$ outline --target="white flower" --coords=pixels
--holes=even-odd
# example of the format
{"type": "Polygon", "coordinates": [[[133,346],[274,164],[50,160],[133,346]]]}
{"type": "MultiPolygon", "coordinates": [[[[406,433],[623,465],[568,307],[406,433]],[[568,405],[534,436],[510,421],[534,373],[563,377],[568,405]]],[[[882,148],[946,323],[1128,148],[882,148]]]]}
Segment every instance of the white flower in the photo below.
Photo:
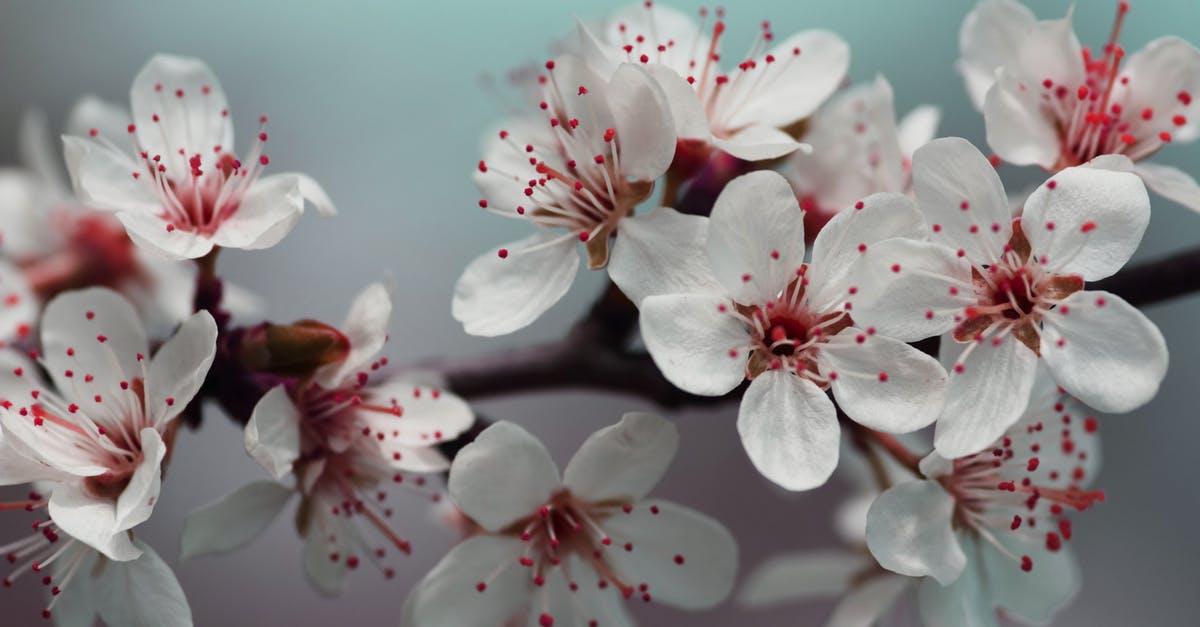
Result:
{"type": "MultiPolygon", "coordinates": [[[[490,336],[506,334],[527,326],[563,296],[575,278],[579,263],[576,245],[583,242],[592,269],[603,268],[609,261],[610,238],[620,229],[623,236],[633,209],[652,194],[654,181],[667,171],[675,151],[675,136],[671,115],[660,87],[643,67],[624,63],[607,79],[592,71],[579,58],[567,55],[547,63],[541,116],[518,119],[490,139],[474,178],[485,197],[479,204],[489,213],[532,222],[539,229],[536,234],[480,256],[466,268],[455,289],[452,312],[469,334],[490,336]]],[[[625,238],[619,237],[613,251],[615,264],[625,238]]]]}
{"type": "Polygon", "coordinates": [[[1168,350],[1160,331],[1142,314],[1115,294],[1083,290],[1086,281],[1100,280],[1117,272],[1136,250],[1149,219],[1149,202],[1141,179],[1120,169],[1125,157],[1111,156],[1059,172],[1030,195],[1021,218],[1013,219],[999,178],[984,156],[963,139],[938,139],[917,151],[914,161],[914,184],[919,207],[932,230],[933,243],[894,239],[867,250],[862,263],[868,267],[854,314],[883,333],[908,341],[952,331],[952,339],[966,346],[959,352],[947,337],[941,346],[953,364],[946,407],[938,421],[934,441],[937,451],[948,458],[978,452],[1012,425],[1026,408],[1039,357],[1060,386],[1092,407],[1108,412],[1127,412],[1149,401],[1155,394],[1167,368],[1168,350]]]}
{"type": "Polygon", "coordinates": [[[139,72],[131,88],[132,120],[126,131],[133,144],[132,155],[116,146],[117,137],[64,137],[67,168],[82,199],[90,206],[113,211],[134,241],[172,258],[199,258],[216,246],[257,250],[275,245],[291,230],[309,200],[323,216],[335,211],[325,192],[309,177],[298,174],[261,175],[269,160],[263,150],[267,137],[264,116],[255,142],[242,161],[233,155],[233,128],[225,95],[215,76],[202,61],[158,54],[139,72]]]}
{"type": "Polygon", "coordinates": [[[739,158],[753,161],[781,157],[803,146],[784,130],[812,114],[834,91],[845,77],[850,57],[848,45],[834,33],[818,30],[803,31],[777,43],[767,21],[745,55],[737,58],[737,70],[726,71],[721,68],[721,41],[726,29],[723,9],[718,9],[710,30],[707,10],[701,9],[699,23],[677,10],[646,2],[620,9],[601,25],[596,34],[580,22],[579,33],[581,52],[600,73],[611,73],[620,62],[641,63],[659,81],[671,104],[682,153],[690,159],[705,159],[714,147],[739,158]]]}
{"type": "MultiPolygon", "coordinates": [[[[1036,164],[1051,171],[1084,163],[1102,154],[1122,154],[1138,162],[1172,142],[1191,142],[1200,134],[1200,51],[1178,37],[1161,37],[1127,58],[1117,40],[1130,5],[1120,1],[1110,39],[1096,54],[1081,46],[1071,27],[1071,13],[1061,20],[1037,21],[1032,12],[1014,0],[984,0],[964,21],[960,35],[961,59],[958,66],[975,106],[984,112],[989,145],[1000,158],[1018,165],[1036,164]]],[[[1177,168],[1150,163],[1136,163],[1135,170],[1155,192],[1194,210],[1200,210],[1200,187],[1192,177],[1177,168]]]]}
{"type": "Polygon", "coordinates": [[[868,514],[867,542],[872,554],[884,568],[913,577],[925,577],[918,587],[918,603],[924,623],[932,626],[999,625],[994,608],[1000,608],[1007,617],[1031,624],[1048,624],[1054,613],[1072,599],[1079,587],[1079,572],[1067,544],[1072,535],[1071,510],[1081,511],[1104,499],[1103,492],[1085,490],[1098,470],[1099,456],[1096,418],[1087,415],[1087,409],[1058,391],[1043,373],[1044,387],[1021,421],[985,451],[950,461],[934,452],[920,464],[927,479],[898,484],[879,497],[868,514]]]}
{"type": "Polygon", "coordinates": [[[801,490],[823,485],[838,463],[839,424],[828,389],[849,417],[871,428],[906,433],[933,422],[944,403],[945,372],[935,359],[870,327],[859,328],[852,318],[850,298],[857,292],[852,264],[872,243],[899,235],[918,236],[926,228],[920,216],[902,196],[882,194],[869,197],[832,219],[815,240],[810,264],[805,264],[803,215],[788,183],[774,172],[754,172],[731,181],[716,201],[706,236],[696,238],[702,250],[674,259],[647,259],[640,269],[645,277],[670,279],[678,273],[710,278],[692,281],[698,288],[687,294],[658,289],[641,303],[640,324],[645,345],[666,378],[685,391],[708,396],[731,392],[745,379],[751,380],[739,410],[738,429],[750,459],[766,477],[788,489],[801,490]]]}
{"type": "Polygon", "coordinates": [[[732,589],[738,550],[733,538],[718,521],[672,502],[644,498],[665,473],[678,445],[676,427],[652,414],[629,413],[617,424],[591,434],[561,474],[546,448],[525,430],[505,421],[491,426],[458,454],[450,470],[449,491],[456,504],[487,531],[454,547],[412,593],[405,611],[404,627],[491,627],[512,618],[534,626],[633,625],[622,601],[636,597],[686,609],[704,609],[719,603],[732,589]]]}
{"type": "Polygon", "coordinates": [[[891,85],[880,75],[873,83],[857,86],[836,95],[810,119],[808,130],[802,138],[813,147],[812,153],[798,152],[791,154],[785,173],[795,190],[806,219],[806,235],[814,238],[822,226],[840,210],[869,195],[881,192],[909,193],[911,189],[911,155],[918,148],[934,138],[941,111],[929,105],[918,107],[896,122],[891,85]]]}
{"type": "MultiPolygon", "coordinates": [[[[408,472],[424,474],[445,471],[450,465],[436,445],[454,438],[472,425],[475,416],[464,401],[438,389],[396,377],[372,378],[372,374],[387,364],[386,358],[375,359],[386,339],[393,304],[383,284],[372,284],[357,297],[341,330],[351,345],[345,359],[322,367],[308,380],[273,388],[259,401],[245,430],[246,451],[278,481],[294,475],[295,485],[289,488],[272,481],[255,482],[192,514],[186,524],[182,544],[183,558],[235,549],[253,540],[279,513],[295,493],[301,493],[300,532],[305,537],[304,566],[311,582],[325,594],[338,594],[344,589],[346,573],[368,560],[390,578],[394,572],[382,562],[387,550],[371,546],[358,527],[359,520],[374,528],[392,547],[407,554],[410,544],[395,533],[385,520],[393,514],[380,485],[386,482],[403,483],[408,472]]],[[[410,482],[419,490],[425,478],[419,477],[410,482]]]]}

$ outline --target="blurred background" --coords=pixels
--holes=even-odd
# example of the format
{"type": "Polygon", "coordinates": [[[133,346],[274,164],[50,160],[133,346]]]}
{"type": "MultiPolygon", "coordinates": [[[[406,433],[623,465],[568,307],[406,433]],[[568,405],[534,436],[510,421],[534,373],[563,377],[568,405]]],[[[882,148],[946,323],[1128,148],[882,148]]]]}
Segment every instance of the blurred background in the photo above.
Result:
{"type": "MultiPolygon", "coordinates": [[[[603,286],[602,273],[583,274],[567,298],[530,329],[499,339],[468,338],[449,314],[453,284],[468,261],[490,247],[523,235],[523,224],[480,214],[470,179],[482,133],[508,112],[515,98],[488,88],[518,66],[547,59],[547,45],[581,18],[602,16],[618,2],[370,2],[288,3],[217,0],[188,4],[127,1],[63,3],[5,0],[0,5],[0,163],[15,163],[17,120],[30,106],[44,109],[57,129],[78,97],[87,92],[124,105],[133,75],[155,51],[197,56],[210,63],[227,92],[244,150],[259,114],[270,115],[272,168],[308,173],[321,182],[342,211],[334,220],[307,216],[280,246],[258,253],[229,252],[221,257],[220,274],[259,293],[278,322],[310,316],[338,324],[352,296],[368,282],[391,276],[398,287],[388,355],[394,364],[435,356],[472,355],[561,336],[603,286]]],[[[1084,590],[1057,625],[1193,625],[1200,622],[1200,596],[1195,592],[1200,545],[1194,445],[1200,438],[1194,388],[1200,367],[1200,298],[1193,296],[1146,309],[1172,347],[1171,368],[1158,398],[1138,412],[1102,421],[1105,463],[1099,482],[1109,501],[1077,519],[1074,543],[1085,576],[1084,590]]],[[[437,562],[453,540],[425,499],[396,492],[397,525],[416,547],[392,581],[360,568],[341,599],[321,598],[306,584],[300,566],[300,544],[286,515],[248,549],[229,556],[198,559],[175,567],[199,625],[396,625],[408,589],[437,562]]],[[[972,109],[955,70],[959,24],[973,4],[943,0],[875,1],[744,0],[728,10],[726,53],[743,50],[766,18],[779,36],[816,26],[836,31],[851,44],[854,82],[884,74],[894,86],[898,112],[930,102],[944,111],[940,135],[964,136],[984,148],[983,119],[972,109]]],[[[743,574],[775,552],[836,545],[829,514],[847,491],[839,481],[809,494],[787,494],[756,474],[740,447],[731,406],[677,413],[683,447],[657,493],[720,518],[740,540],[743,574]]],[[[241,431],[213,408],[201,431],[181,435],[154,518],[139,530],[171,564],[177,562],[179,533],[185,513],[264,475],[243,452],[241,431]]],[[[589,432],[616,421],[623,411],[652,408],[638,399],[572,391],[480,403],[480,412],[527,426],[564,462],[589,432]]],[[[832,606],[816,603],[745,613],[730,603],[700,616],[638,603],[634,608],[644,626],[819,625],[832,606]]],[[[1200,4],[1192,0],[1135,1],[1120,42],[1130,51],[1165,33],[1200,43],[1200,4]]],[[[1145,260],[1198,243],[1200,217],[1153,195],[1154,216],[1138,257],[1145,260]]],[[[0,593],[4,625],[38,624],[42,593],[28,582],[0,593]]],[[[1108,36],[1115,2],[1095,1],[1076,6],[1075,26],[1083,42],[1098,47],[1108,36]]],[[[1200,145],[1170,146],[1155,159],[1200,175],[1200,145]]],[[[1036,171],[1005,168],[1006,186],[1015,191],[1041,176],[1036,171]]],[[[0,516],[0,541],[28,530],[25,517],[0,516]]],[[[1068,1],[1031,2],[1043,19],[1064,14],[1068,1]]],[[[699,3],[679,0],[671,4],[691,12],[699,3]]]]}

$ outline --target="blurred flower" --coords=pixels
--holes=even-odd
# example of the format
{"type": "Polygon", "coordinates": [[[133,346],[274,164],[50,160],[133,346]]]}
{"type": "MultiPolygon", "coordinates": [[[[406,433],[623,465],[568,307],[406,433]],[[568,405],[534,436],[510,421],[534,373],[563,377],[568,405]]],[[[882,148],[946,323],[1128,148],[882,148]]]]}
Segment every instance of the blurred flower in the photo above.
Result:
{"type": "MultiPolygon", "coordinates": [[[[1099,155],[1124,154],[1137,163],[1172,142],[1190,142],[1200,136],[1200,112],[1192,102],[1200,98],[1200,50],[1174,36],[1158,38],[1124,61],[1125,51],[1117,43],[1130,4],[1119,1],[1114,27],[1099,56],[1081,46],[1071,27],[1071,14],[1060,20],[1037,21],[1032,12],[1014,0],[984,0],[964,21],[960,35],[961,58],[958,64],[973,102],[985,115],[988,143],[1000,158],[1018,165],[1036,164],[1052,172],[1087,162],[1099,155]]],[[[1200,187],[1192,177],[1177,168],[1140,162],[1133,169],[1155,192],[1200,212],[1200,187]]]]}
{"type": "Polygon", "coordinates": [[[270,160],[263,151],[267,138],[264,115],[256,140],[242,162],[233,155],[233,130],[225,95],[215,76],[202,61],[158,54],[136,76],[131,91],[133,122],[125,129],[133,144],[133,156],[116,146],[117,137],[107,137],[95,129],[86,137],[64,137],[67,168],[82,199],[90,206],[113,211],[134,241],[173,258],[199,258],[209,253],[216,246],[258,250],[275,245],[292,229],[308,200],[323,215],[334,214],[333,205],[323,190],[308,176],[297,174],[261,175],[270,160]]]}
{"type": "Polygon", "coordinates": [[[919,207],[932,229],[933,243],[902,239],[881,242],[865,253],[862,292],[855,304],[855,316],[884,333],[909,342],[947,332],[965,348],[952,355],[953,341],[942,341],[943,354],[953,363],[947,403],[935,429],[935,449],[950,458],[980,451],[1012,425],[1026,408],[1040,357],[1058,384],[1082,401],[1104,412],[1127,412],[1149,401],[1155,394],[1167,368],[1168,354],[1162,334],[1143,314],[1118,296],[1102,291],[1083,291],[1085,283],[1115,274],[1137,249],[1149,219],[1149,203],[1142,181],[1122,168],[1125,157],[1109,156],[1059,172],[1028,197],[1022,217],[1013,220],[999,177],[983,155],[964,139],[938,139],[917,151],[914,160],[914,184],[919,207]]]}
{"type": "MultiPolygon", "coordinates": [[[[296,492],[302,497],[297,519],[299,532],[305,537],[304,566],[312,584],[326,594],[339,594],[345,587],[345,575],[367,559],[390,578],[393,571],[382,564],[386,549],[371,546],[356,523],[363,519],[395,548],[407,554],[410,545],[393,531],[386,521],[392,513],[380,484],[405,482],[405,472],[430,473],[445,471],[450,463],[435,446],[456,437],[473,423],[473,413],[465,401],[443,391],[396,377],[371,378],[388,360],[375,358],[385,342],[392,309],[391,299],[383,284],[372,284],[356,298],[340,330],[349,346],[339,361],[326,364],[293,384],[275,386],[257,404],[245,430],[246,451],[278,481],[292,474],[296,483],[290,488],[269,480],[250,484],[189,516],[181,545],[184,558],[235,549],[251,541],[273,520],[296,492]]],[[[425,478],[410,481],[418,491],[425,478]]]]}
{"type": "MultiPolygon", "coordinates": [[[[583,242],[592,269],[604,268],[610,261],[610,238],[629,221],[634,208],[652,194],[654,183],[670,166],[675,147],[675,133],[663,92],[645,68],[624,63],[608,79],[599,76],[576,57],[568,55],[548,63],[541,108],[545,116],[515,119],[489,141],[474,178],[485,197],[479,204],[489,213],[532,222],[539,232],[481,256],[470,263],[456,285],[452,313],[469,334],[491,336],[506,334],[527,326],[563,296],[575,278],[579,262],[576,244],[583,242]]],[[[621,255],[622,237],[616,241],[612,256],[621,255]]]]}
{"type": "Polygon", "coordinates": [[[926,578],[918,585],[918,603],[924,623],[930,626],[999,625],[994,608],[1000,608],[1007,617],[1031,624],[1044,624],[1079,591],[1079,570],[1067,545],[1073,534],[1071,510],[1083,511],[1104,499],[1103,492],[1084,490],[1098,471],[1099,456],[1096,419],[1043,376],[1044,386],[1019,422],[985,451],[950,461],[934,452],[920,464],[926,479],[897,484],[878,498],[868,513],[867,544],[880,565],[900,574],[926,578]]]}
{"type": "Polygon", "coordinates": [[[903,433],[926,426],[936,418],[943,405],[946,373],[935,359],[870,327],[857,328],[849,302],[857,291],[853,262],[874,242],[904,234],[919,237],[925,225],[907,199],[897,194],[871,196],[831,220],[814,242],[811,262],[805,265],[804,220],[790,185],[776,172],[755,172],[732,180],[717,200],[708,226],[705,262],[683,265],[689,258],[648,260],[641,272],[653,277],[689,274],[709,277],[706,288],[687,293],[661,293],[644,299],[639,320],[646,347],[667,379],[689,393],[717,396],[731,392],[746,378],[752,381],[741,402],[737,427],[749,457],[763,475],[787,489],[802,490],[823,485],[838,463],[839,424],[828,389],[849,417],[871,428],[903,433]]]}
{"type": "Polygon", "coordinates": [[[708,11],[702,8],[699,23],[679,11],[647,2],[618,10],[594,30],[579,23],[580,52],[597,71],[607,76],[622,62],[641,63],[661,85],[669,100],[680,144],[680,154],[698,161],[715,148],[742,159],[753,161],[780,157],[802,147],[787,131],[791,125],[811,115],[839,86],[849,65],[850,52],[846,43],[834,33],[818,30],[800,32],[776,44],[769,22],[763,22],[761,31],[734,71],[726,72],[721,69],[720,43],[726,28],[723,9],[718,9],[711,31],[707,25],[708,11]]]}
{"type": "Polygon", "coordinates": [[[451,550],[414,590],[405,609],[404,627],[494,626],[508,619],[542,627],[595,624],[633,625],[622,600],[636,597],[686,609],[704,609],[719,603],[732,589],[738,551],[730,533],[716,520],[671,502],[644,498],[666,471],[678,445],[676,427],[653,414],[628,413],[619,423],[591,434],[561,475],[545,446],[523,429],[505,421],[491,426],[458,454],[450,470],[450,497],[488,533],[470,538],[451,550]]]}

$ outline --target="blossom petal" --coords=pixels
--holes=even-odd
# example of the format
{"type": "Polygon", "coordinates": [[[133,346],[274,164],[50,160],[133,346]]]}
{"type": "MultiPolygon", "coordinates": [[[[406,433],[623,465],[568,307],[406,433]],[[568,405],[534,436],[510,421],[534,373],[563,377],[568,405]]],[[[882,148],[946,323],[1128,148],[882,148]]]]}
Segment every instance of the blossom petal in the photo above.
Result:
{"type": "Polygon", "coordinates": [[[993,84],[996,69],[1015,61],[1024,39],[1033,28],[1036,18],[1031,10],[1015,0],[983,0],[965,18],[959,33],[960,61],[955,65],[966,83],[967,92],[976,109],[982,109],[985,95],[993,84]]]}
{"type": "Polygon", "coordinates": [[[280,480],[291,472],[294,464],[300,453],[300,413],[291,399],[284,385],[277,385],[265,394],[256,404],[244,431],[244,443],[247,454],[267,470],[275,480],[280,480]]]}
{"type": "Polygon", "coordinates": [[[1183,142],[1191,141],[1200,136],[1200,112],[1181,103],[1179,93],[1185,93],[1193,98],[1200,97],[1200,51],[1186,41],[1174,36],[1165,36],[1154,40],[1128,58],[1122,69],[1130,79],[1128,111],[1142,111],[1149,108],[1163,119],[1174,141],[1183,142]],[[1184,123],[1180,125],[1171,120],[1173,113],[1185,113],[1184,123]]]}
{"type": "Polygon", "coordinates": [[[1041,81],[1046,78],[1052,79],[1055,84],[1071,87],[1085,84],[1087,77],[1082,59],[1082,48],[1074,32],[1072,24],[1073,8],[1070,8],[1065,17],[1057,20],[1046,20],[1036,22],[1019,44],[1012,71],[1023,80],[1041,81]]]}
{"type": "Polygon", "coordinates": [[[653,181],[666,172],[674,157],[676,145],[675,126],[667,98],[659,84],[650,73],[638,65],[626,63],[621,65],[613,75],[608,86],[608,99],[615,125],[621,175],[639,181],[653,181]]]}
{"type": "MultiPolygon", "coordinates": [[[[30,178],[64,191],[68,182],[64,180],[61,163],[56,143],[52,137],[45,112],[39,109],[33,108],[26,110],[22,115],[17,128],[17,154],[22,168],[29,170],[30,178]]],[[[69,130],[68,134],[78,134],[69,130]]]]}
{"type": "Polygon", "coordinates": [[[304,200],[299,179],[294,175],[274,175],[261,178],[248,189],[235,212],[221,221],[212,236],[213,243],[219,246],[251,250],[270,248],[283,239],[292,229],[303,212],[304,200]]]}
{"type": "Polygon", "coordinates": [[[713,138],[713,144],[725,152],[742,160],[755,161],[774,159],[785,156],[799,149],[809,151],[811,147],[799,142],[783,131],[771,126],[754,124],[742,128],[726,138],[713,138]]]}
{"type": "Polygon", "coordinates": [[[1128,261],[1139,245],[1150,218],[1150,203],[1142,180],[1134,173],[1089,167],[1075,167],[1062,170],[1034,191],[1025,202],[1021,226],[1031,245],[1032,256],[1038,259],[1048,271],[1060,274],[1079,274],[1086,282],[1095,281],[1114,274],[1128,261]]]}
{"type": "Polygon", "coordinates": [[[705,247],[709,223],[706,217],[683,214],[666,207],[661,207],[644,216],[627,217],[622,219],[608,266],[609,276],[634,303],[639,305],[648,296],[667,294],[700,293],[720,293],[723,289],[709,268],[705,247]]]}
{"type": "Polygon", "coordinates": [[[948,585],[959,577],[968,561],[951,525],[956,500],[936,481],[918,480],[902,483],[890,488],[878,497],[868,513],[866,538],[868,547],[881,566],[896,573],[914,577],[931,576],[943,585],[948,585]]]}
{"type": "Polygon", "coordinates": [[[717,396],[731,391],[745,378],[746,352],[750,339],[743,323],[732,313],[733,303],[719,296],[704,294],[676,294],[650,297],[643,301],[639,321],[643,340],[652,358],[665,377],[679,388],[694,394],[717,396]]]}
{"type": "Polygon", "coordinates": [[[882,575],[870,578],[856,587],[838,602],[824,627],[872,627],[888,611],[910,584],[911,580],[906,577],[882,575]]]}
{"type": "Polygon", "coordinates": [[[907,342],[912,342],[946,333],[957,324],[964,308],[975,304],[976,300],[970,265],[954,251],[940,244],[896,238],[868,246],[856,263],[857,293],[853,298],[853,316],[856,323],[865,327],[874,327],[879,334],[907,342]]]}
{"type": "Polygon", "coordinates": [[[196,510],[189,514],[185,522],[181,540],[181,561],[197,556],[228,552],[246,545],[262,533],[278,515],[296,492],[273,481],[257,481],[246,485],[217,501],[196,510]]]}
{"type": "Polygon", "coordinates": [[[944,138],[933,140],[913,155],[913,183],[919,207],[934,231],[933,240],[943,243],[955,250],[963,249],[967,258],[977,263],[989,264],[998,259],[1011,235],[1011,210],[999,177],[989,162],[973,145],[961,138],[944,138]]]}
{"type": "Polygon", "coordinates": [[[804,229],[803,216],[791,187],[783,177],[771,171],[759,171],[737,177],[728,183],[717,198],[711,214],[707,245],[708,257],[715,275],[738,303],[763,303],[774,299],[796,276],[804,262],[804,229]]]}
{"type": "Polygon", "coordinates": [[[519,519],[532,514],[548,500],[561,483],[558,469],[544,445],[522,428],[514,424],[502,421],[494,424],[483,431],[474,441],[459,452],[451,467],[448,486],[450,496],[463,512],[487,530],[496,531],[519,519]]]}
{"type": "Polygon", "coordinates": [[[149,545],[139,541],[135,545],[142,556],[132,561],[106,563],[95,584],[95,597],[99,602],[98,613],[105,624],[135,627],[189,627],[193,625],[190,608],[183,590],[170,568],[149,545]]]}
{"type": "Polygon", "coordinates": [[[983,107],[989,147],[1003,160],[1018,165],[1037,165],[1049,169],[1054,168],[1059,158],[1061,148],[1055,119],[1043,111],[1040,94],[1005,70],[997,72],[996,82],[988,92],[983,107]]]}
{"type": "Polygon", "coordinates": [[[768,63],[765,54],[756,60],[757,66],[750,72],[761,72],[763,76],[747,76],[745,80],[757,81],[748,88],[748,92],[727,100],[735,103],[732,111],[720,110],[721,127],[730,131],[752,125],[783,127],[811,115],[837,89],[846,75],[850,60],[850,50],[846,42],[833,32],[819,30],[810,30],[794,34],[777,45],[771,52],[776,60],[768,63]]]}
{"type": "Polygon", "coordinates": [[[193,154],[215,155],[213,148],[220,145],[225,152],[233,150],[233,127],[228,116],[228,102],[219,81],[206,64],[198,59],[159,54],[154,56],[138,73],[131,87],[130,96],[138,143],[150,156],[161,155],[172,178],[183,179],[190,170],[186,159],[193,154]]]}
{"type": "Polygon", "coordinates": [[[148,519],[158,498],[161,488],[162,471],[161,466],[167,452],[167,447],[158,431],[152,428],[145,428],[139,433],[140,445],[143,458],[134,471],[127,484],[117,499],[115,523],[117,531],[129,530],[148,519]]]}
{"type": "Polygon", "coordinates": [[[479,336],[497,336],[507,334],[529,325],[563,297],[574,279],[580,263],[575,239],[568,237],[554,243],[555,234],[543,231],[499,249],[507,255],[502,258],[494,250],[481,255],[469,264],[456,284],[452,307],[453,318],[463,323],[466,333],[479,336]]]}
{"type": "Polygon", "coordinates": [[[1085,403],[1101,411],[1113,413],[1128,412],[1149,402],[1157,392],[1168,366],[1168,349],[1161,332],[1144,314],[1116,295],[1101,291],[1080,291],[1065,299],[1060,306],[1045,317],[1042,335],[1042,355],[1059,385],[1085,403]]]}
{"type": "Polygon", "coordinates": [[[1151,190],[1191,210],[1200,212],[1200,186],[1195,179],[1180,169],[1168,166],[1142,162],[1138,164],[1134,170],[1151,190]]]}
{"type": "Polygon", "coordinates": [[[130,112],[123,106],[102,99],[92,94],[86,94],[76,101],[68,114],[64,127],[65,134],[80,136],[88,135],[95,128],[99,135],[112,141],[117,142],[129,132],[127,128],[131,121],[130,112]]]}
{"type": "Polygon", "coordinates": [[[919,612],[923,624],[932,626],[977,627],[1000,627],[990,598],[985,591],[977,568],[973,566],[965,571],[952,585],[944,586],[931,577],[919,582],[917,595],[919,612]]]}
{"type": "Polygon", "coordinates": [[[576,495],[594,502],[616,500],[632,502],[642,499],[661,479],[673,459],[678,446],[678,431],[674,424],[654,414],[632,412],[625,414],[620,422],[595,432],[586,440],[564,470],[563,483],[576,495]]]}
{"type": "Polygon", "coordinates": [[[1044,544],[1026,535],[1004,534],[999,539],[1009,554],[1002,553],[988,542],[978,542],[982,564],[975,567],[983,569],[987,581],[986,591],[993,604],[1003,609],[1004,613],[1026,624],[1048,625],[1057,611],[1068,605],[1082,587],[1080,570],[1069,546],[1063,546],[1060,550],[1052,552],[1045,549],[1044,544]],[[1033,569],[1028,572],[1023,571],[1011,555],[1032,555],[1033,569]]]}
{"type": "Polygon", "coordinates": [[[37,301],[30,286],[18,268],[0,259],[0,349],[7,341],[29,333],[37,317],[37,301]]]}
{"type": "Polygon", "coordinates": [[[298,184],[301,195],[307,203],[311,203],[320,217],[331,217],[337,215],[337,209],[332,200],[322,187],[312,178],[306,175],[297,173],[289,173],[282,176],[294,177],[298,184]]]}
{"type": "Polygon", "coordinates": [[[872,563],[859,554],[841,550],[790,553],[773,556],[749,574],[738,595],[738,601],[741,606],[751,608],[761,608],[794,602],[837,597],[849,590],[856,575],[872,567],[872,563]]]}
{"type": "Polygon", "coordinates": [[[121,211],[116,214],[131,239],[140,246],[156,252],[161,256],[171,259],[197,259],[207,254],[213,249],[214,241],[193,231],[176,228],[168,221],[150,214],[121,211]]]}
{"type": "MultiPolygon", "coordinates": [[[[1017,421],[1027,406],[1037,368],[1037,355],[1013,337],[1007,335],[999,338],[978,340],[964,349],[971,352],[964,357],[960,355],[949,375],[946,405],[935,426],[934,446],[939,454],[952,459],[975,453],[987,447],[1017,421]]],[[[955,350],[946,346],[949,341],[943,337],[943,350],[955,350]]]]}
{"type": "Polygon", "coordinates": [[[68,136],[63,138],[67,166],[74,186],[83,201],[89,206],[109,210],[154,215],[164,211],[148,174],[132,175],[145,172],[145,166],[137,163],[132,157],[111,147],[89,139],[68,136]]]}
{"type": "Polygon", "coordinates": [[[34,364],[16,351],[0,350],[0,395],[0,402],[8,401],[13,404],[11,409],[0,405],[0,486],[16,485],[41,481],[54,481],[69,480],[72,476],[40,461],[35,451],[23,450],[20,442],[16,442],[11,436],[6,437],[4,426],[9,421],[29,420],[19,416],[15,408],[32,401],[31,392],[43,386],[34,364]],[[18,370],[22,373],[18,376],[14,374],[18,370]]]}
{"type": "Polygon", "coordinates": [[[50,301],[44,310],[41,333],[44,364],[59,391],[78,390],[83,398],[73,399],[86,409],[96,404],[91,393],[115,395],[121,393],[119,381],[131,381],[142,374],[142,359],[148,352],[148,342],[137,313],[125,298],[106,288],[90,288],[64,293],[50,301]]]}
{"type": "Polygon", "coordinates": [[[146,383],[147,409],[155,425],[164,425],[179,414],[195,397],[206,378],[216,353],[217,326],[211,314],[206,311],[201,311],[194,314],[183,323],[175,334],[160,348],[151,361],[148,370],[146,383]]]}
{"type": "Polygon", "coordinates": [[[52,520],[68,535],[95,549],[114,561],[128,561],[138,558],[142,553],[131,541],[129,534],[117,528],[115,503],[109,499],[92,497],[80,483],[61,483],[54,486],[48,505],[48,512],[52,520]]]}
{"type": "Polygon", "coordinates": [[[8,167],[0,167],[0,226],[0,242],[6,259],[19,260],[38,257],[55,248],[61,236],[49,214],[56,203],[60,202],[59,194],[40,177],[24,170],[8,167]]]}
{"type": "Polygon", "coordinates": [[[941,120],[942,114],[938,107],[931,105],[921,105],[913,109],[897,122],[896,127],[899,148],[902,155],[909,158],[918,149],[934,139],[937,135],[937,130],[941,120]]]}
{"type": "Polygon", "coordinates": [[[733,536],[720,522],[704,514],[668,501],[655,500],[636,504],[628,513],[618,513],[603,522],[604,529],[613,540],[613,546],[605,554],[618,571],[624,573],[629,581],[646,582],[655,601],[678,608],[696,610],[713,607],[728,596],[734,584],[738,560],[738,549],[733,536]]]}
{"type": "Polygon", "coordinates": [[[814,383],[783,370],[768,370],[754,379],[744,395],[739,409],[737,427],[744,447],[753,464],[765,477],[786,489],[796,491],[811,489],[824,484],[837,466],[840,430],[832,402],[814,383]]]}
{"type": "Polygon", "coordinates": [[[494,627],[521,611],[530,601],[531,576],[517,562],[525,546],[516,536],[477,535],[462,542],[450,550],[413,590],[402,627],[494,627]],[[487,585],[482,592],[477,592],[480,581],[487,585]]]}
{"type": "Polygon", "coordinates": [[[707,113],[705,112],[695,88],[688,84],[676,70],[658,63],[651,63],[643,66],[654,78],[662,90],[669,105],[678,139],[693,139],[708,142],[711,138],[707,113]]]}
{"type": "Polygon", "coordinates": [[[831,380],[831,387],[838,404],[851,419],[868,427],[892,433],[907,433],[933,423],[945,405],[947,376],[938,360],[901,341],[849,327],[826,342],[819,355],[818,362],[822,374],[831,380]]]}
{"type": "Polygon", "coordinates": [[[391,297],[383,283],[376,282],[370,285],[357,295],[340,330],[349,342],[350,350],[341,361],[323,366],[314,373],[313,381],[327,389],[334,389],[346,382],[357,371],[366,371],[373,357],[382,349],[387,337],[393,306],[391,297]]]}
{"type": "Polygon", "coordinates": [[[403,375],[370,383],[359,391],[367,407],[351,410],[356,411],[358,420],[376,432],[388,434],[387,442],[409,447],[428,447],[438,442],[452,440],[465,431],[474,423],[474,414],[467,402],[455,395],[438,388],[422,385],[408,378],[408,372],[403,375]],[[392,411],[380,411],[381,406],[392,411]]]}

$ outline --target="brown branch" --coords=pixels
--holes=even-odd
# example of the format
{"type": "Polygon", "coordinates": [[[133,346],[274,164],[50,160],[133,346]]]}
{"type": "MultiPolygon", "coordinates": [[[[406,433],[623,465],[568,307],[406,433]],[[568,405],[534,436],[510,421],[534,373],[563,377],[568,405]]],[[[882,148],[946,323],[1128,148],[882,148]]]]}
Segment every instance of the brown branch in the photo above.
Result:
{"type": "Polygon", "coordinates": [[[1155,304],[1177,297],[1200,291],[1200,247],[1185,250],[1151,261],[1128,267],[1111,277],[1088,285],[1085,289],[1109,291],[1116,294],[1135,306],[1143,306],[1155,304]]]}

